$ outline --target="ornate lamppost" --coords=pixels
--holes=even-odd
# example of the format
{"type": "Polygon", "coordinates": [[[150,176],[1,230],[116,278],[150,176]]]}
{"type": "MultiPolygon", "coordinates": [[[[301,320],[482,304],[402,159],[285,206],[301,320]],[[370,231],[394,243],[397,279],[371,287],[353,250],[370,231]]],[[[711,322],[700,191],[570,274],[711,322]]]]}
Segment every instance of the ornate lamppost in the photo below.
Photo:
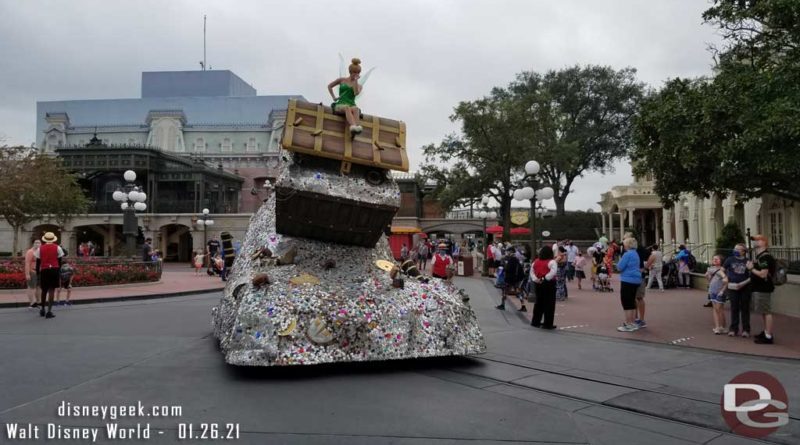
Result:
{"type": "MultiPolygon", "coordinates": [[[[214,224],[214,220],[210,218],[210,212],[208,208],[203,208],[201,218],[197,220],[197,224],[203,226],[203,252],[207,247],[207,232],[208,226],[212,226],[214,224]]],[[[211,259],[207,257],[207,267],[210,266],[211,259]]]]}
{"type": "Polygon", "coordinates": [[[540,206],[542,201],[552,198],[554,194],[554,190],[550,187],[545,187],[539,188],[541,184],[537,176],[540,170],[540,166],[538,162],[531,160],[526,163],[525,168],[526,175],[522,180],[529,185],[521,189],[515,190],[513,194],[514,199],[519,201],[530,200],[530,223],[531,249],[532,257],[536,255],[536,232],[535,223],[536,219],[535,211],[538,203],[540,206]]]}
{"type": "Polygon", "coordinates": [[[126,170],[123,175],[126,184],[112,194],[112,198],[119,203],[123,212],[123,234],[126,239],[126,256],[134,256],[136,248],[136,238],[138,234],[138,218],[136,214],[137,211],[142,212],[146,210],[147,206],[145,203],[147,196],[135,182],[137,175],[133,170],[126,170]]]}

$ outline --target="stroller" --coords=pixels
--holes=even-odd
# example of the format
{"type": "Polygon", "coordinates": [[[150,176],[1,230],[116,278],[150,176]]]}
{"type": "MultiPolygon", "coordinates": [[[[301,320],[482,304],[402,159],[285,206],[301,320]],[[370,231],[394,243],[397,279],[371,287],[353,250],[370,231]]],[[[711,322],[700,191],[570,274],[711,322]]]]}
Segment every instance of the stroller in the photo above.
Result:
{"type": "Polygon", "coordinates": [[[613,292],[613,288],[612,288],[610,283],[610,279],[607,267],[605,264],[602,264],[597,267],[597,280],[594,286],[594,290],[600,292],[613,292]]]}
{"type": "Polygon", "coordinates": [[[673,259],[673,260],[664,263],[662,270],[662,275],[665,289],[677,288],[679,276],[678,267],[678,261],[673,259]]]}

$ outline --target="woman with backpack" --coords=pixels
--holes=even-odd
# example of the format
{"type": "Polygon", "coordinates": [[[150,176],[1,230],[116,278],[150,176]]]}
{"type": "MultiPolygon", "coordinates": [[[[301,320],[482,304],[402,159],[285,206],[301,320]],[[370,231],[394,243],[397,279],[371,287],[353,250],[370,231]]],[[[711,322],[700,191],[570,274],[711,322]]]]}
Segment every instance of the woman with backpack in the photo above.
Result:
{"type": "Polygon", "coordinates": [[[682,243],[679,247],[679,251],[676,257],[678,264],[678,272],[679,278],[678,283],[678,287],[686,288],[690,288],[690,275],[694,258],[690,251],[682,243]]]}

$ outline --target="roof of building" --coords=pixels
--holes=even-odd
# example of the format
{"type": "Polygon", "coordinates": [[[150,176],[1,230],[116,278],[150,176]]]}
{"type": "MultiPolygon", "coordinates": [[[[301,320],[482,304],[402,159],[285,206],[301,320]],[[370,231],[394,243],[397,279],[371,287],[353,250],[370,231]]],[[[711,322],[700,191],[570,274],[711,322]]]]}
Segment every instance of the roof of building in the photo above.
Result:
{"type": "Polygon", "coordinates": [[[210,124],[264,124],[268,122],[269,116],[273,109],[285,109],[289,99],[303,97],[296,95],[278,95],[274,96],[255,96],[233,97],[220,96],[210,97],[161,97],[122,99],[47,101],[37,102],[37,134],[41,135],[47,128],[46,113],[67,113],[71,126],[109,126],[145,124],[149,112],[155,110],[182,110],[189,125],[210,124]]]}
{"type": "Polygon", "coordinates": [[[142,72],[141,97],[181,97],[186,96],[190,97],[205,96],[256,96],[256,89],[232,72],[228,70],[196,70],[192,71],[172,71],[142,72]]]}

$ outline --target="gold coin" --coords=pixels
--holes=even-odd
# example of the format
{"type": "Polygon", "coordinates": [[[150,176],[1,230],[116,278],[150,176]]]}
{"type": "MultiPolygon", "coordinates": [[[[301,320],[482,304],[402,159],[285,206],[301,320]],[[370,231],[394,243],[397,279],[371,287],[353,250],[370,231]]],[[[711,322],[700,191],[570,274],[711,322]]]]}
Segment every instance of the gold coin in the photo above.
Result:
{"type": "Polygon", "coordinates": [[[377,267],[383,270],[388,272],[392,270],[395,266],[394,262],[389,261],[385,260],[377,260],[375,263],[377,267]]]}

